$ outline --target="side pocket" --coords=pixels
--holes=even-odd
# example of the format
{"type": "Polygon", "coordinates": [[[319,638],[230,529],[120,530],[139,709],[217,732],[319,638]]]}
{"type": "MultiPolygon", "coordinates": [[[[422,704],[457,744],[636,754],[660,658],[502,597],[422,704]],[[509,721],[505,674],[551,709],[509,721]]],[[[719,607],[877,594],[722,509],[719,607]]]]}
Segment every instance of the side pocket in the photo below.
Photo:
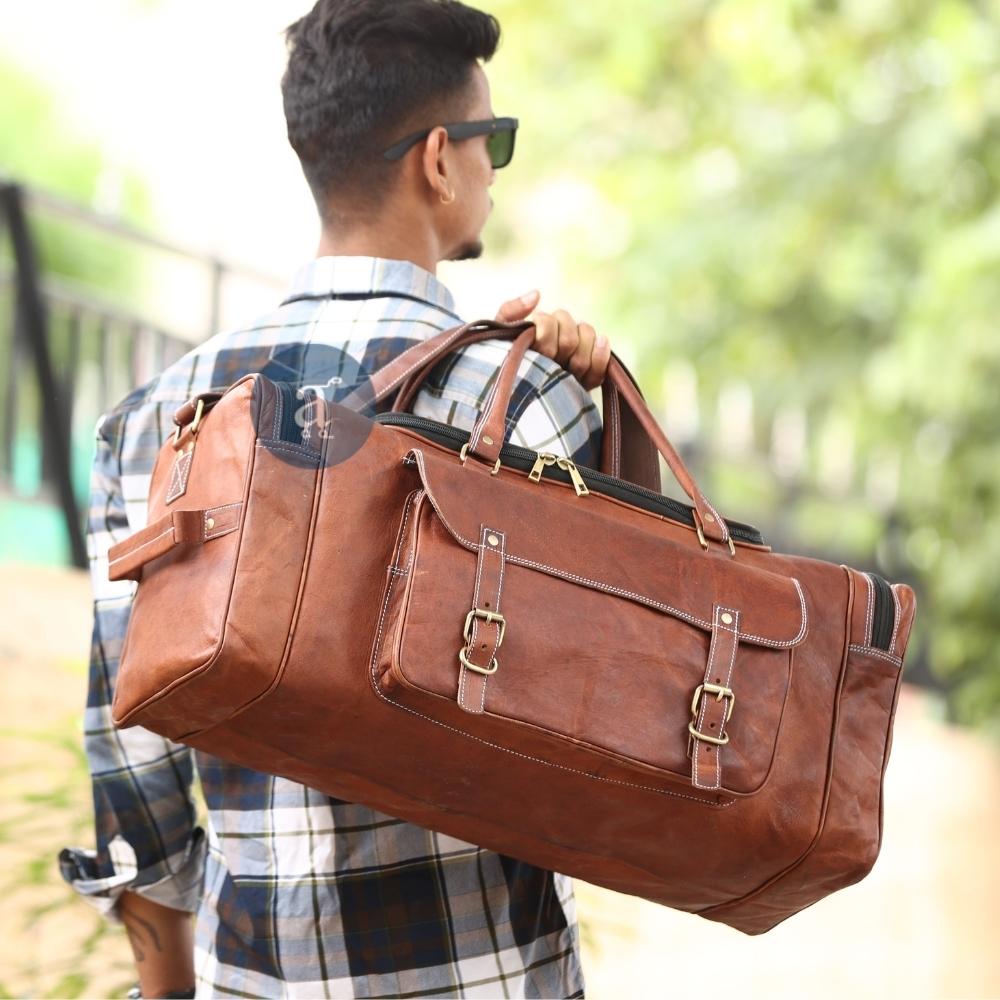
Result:
{"type": "Polygon", "coordinates": [[[721,920],[750,934],[763,933],[786,918],[835,891],[860,881],[872,868],[880,851],[883,820],[883,781],[892,741],[892,729],[902,676],[902,656],[907,643],[915,609],[914,593],[907,585],[895,584],[889,589],[894,615],[887,649],[872,645],[872,636],[880,637],[882,630],[873,628],[878,585],[868,575],[844,566],[851,590],[850,615],[846,625],[847,650],[839,702],[837,730],[828,779],[829,791],[822,829],[812,849],[799,863],[745,897],[701,913],[708,918],[721,920]]]}
{"type": "Polygon", "coordinates": [[[383,697],[395,687],[397,682],[391,670],[394,639],[399,631],[407,580],[413,562],[415,526],[420,505],[425,495],[424,489],[416,489],[409,494],[405,501],[391,560],[387,567],[379,617],[372,648],[370,678],[376,694],[383,697]]]}

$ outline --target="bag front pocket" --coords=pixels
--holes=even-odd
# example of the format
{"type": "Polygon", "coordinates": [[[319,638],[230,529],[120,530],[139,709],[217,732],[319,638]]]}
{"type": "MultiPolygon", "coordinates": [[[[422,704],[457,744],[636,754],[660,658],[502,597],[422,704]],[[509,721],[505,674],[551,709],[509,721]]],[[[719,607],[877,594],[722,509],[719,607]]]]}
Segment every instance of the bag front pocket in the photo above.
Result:
{"type": "MultiPolygon", "coordinates": [[[[695,563],[695,555],[669,543],[651,557],[657,580],[645,580],[642,594],[519,553],[517,531],[484,525],[479,543],[470,547],[457,539],[427,490],[411,493],[387,578],[382,617],[373,652],[372,678],[379,695],[438,723],[508,749],[532,743],[543,762],[598,775],[613,772],[630,782],[745,795],[761,789],[770,771],[791,676],[793,648],[804,633],[804,619],[791,639],[749,639],[740,633],[740,609],[717,600],[705,608],[675,608],[669,598],[678,591],[693,594],[691,587],[672,587],[695,563]]],[[[747,567],[760,599],[773,602],[775,618],[788,622],[804,605],[796,582],[747,567]]]]}

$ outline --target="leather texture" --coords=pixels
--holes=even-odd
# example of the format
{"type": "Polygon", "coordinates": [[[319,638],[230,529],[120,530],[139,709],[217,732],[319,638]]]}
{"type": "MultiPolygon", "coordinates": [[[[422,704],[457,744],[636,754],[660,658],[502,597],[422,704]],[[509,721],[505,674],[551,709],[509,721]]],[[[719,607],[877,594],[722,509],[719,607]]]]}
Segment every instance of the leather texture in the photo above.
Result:
{"type": "Polygon", "coordinates": [[[867,873],[879,854],[882,789],[904,654],[916,606],[911,588],[895,583],[888,607],[870,575],[842,565],[772,551],[736,535],[701,490],[653,417],[632,377],[613,357],[605,397],[604,472],[658,488],[660,456],[691,500],[691,524],[630,504],[588,477],[589,493],[548,471],[535,482],[500,451],[515,372],[534,335],[531,327],[482,322],[447,331],[406,351],[371,379],[375,397],[408,407],[432,366],[454,349],[487,336],[514,340],[462,455],[412,426],[369,420],[348,405],[328,404],[329,433],[300,443],[282,439],[282,393],[263,375],[246,376],[223,394],[205,398],[196,429],[197,399],[177,411],[178,434],[165,442],[149,489],[150,526],[111,550],[112,575],[140,580],[122,655],[112,714],[117,726],[140,725],[233,762],[279,775],[493,850],[757,934],[867,873]],[[187,453],[184,492],[177,496],[177,455],[187,453]]]}

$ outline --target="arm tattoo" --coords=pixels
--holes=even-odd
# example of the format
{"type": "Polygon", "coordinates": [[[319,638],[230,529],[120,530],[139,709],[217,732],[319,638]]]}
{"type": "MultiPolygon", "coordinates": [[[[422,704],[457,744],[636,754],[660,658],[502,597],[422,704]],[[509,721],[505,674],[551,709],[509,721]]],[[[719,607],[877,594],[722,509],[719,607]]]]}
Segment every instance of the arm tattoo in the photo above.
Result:
{"type": "Polygon", "coordinates": [[[144,961],[146,956],[145,949],[145,939],[147,938],[157,952],[162,952],[162,947],[156,929],[150,922],[135,914],[130,914],[125,922],[127,931],[133,950],[136,962],[140,963],[144,961]]]}

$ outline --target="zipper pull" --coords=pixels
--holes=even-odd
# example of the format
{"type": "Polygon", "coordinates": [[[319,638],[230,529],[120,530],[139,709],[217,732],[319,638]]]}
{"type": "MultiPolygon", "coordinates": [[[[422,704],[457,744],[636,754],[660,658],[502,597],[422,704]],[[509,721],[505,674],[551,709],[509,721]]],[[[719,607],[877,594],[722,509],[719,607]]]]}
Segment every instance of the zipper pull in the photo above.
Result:
{"type": "Polygon", "coordinates": [[[539,453],[529,475],[529,480],[535,482],[539,482],[541,478],[543,469],[547,465],[551,465],[557,462],[557,456],[551,453],[539,453]]]}
{"type": "Polygon", "coordinates": [[[589,491],[582,477],[574,463],[569,458],[559,457],[556,463],[559,467],[568,472],[574,487],[577,496],[589,495],[589,491]]]}

